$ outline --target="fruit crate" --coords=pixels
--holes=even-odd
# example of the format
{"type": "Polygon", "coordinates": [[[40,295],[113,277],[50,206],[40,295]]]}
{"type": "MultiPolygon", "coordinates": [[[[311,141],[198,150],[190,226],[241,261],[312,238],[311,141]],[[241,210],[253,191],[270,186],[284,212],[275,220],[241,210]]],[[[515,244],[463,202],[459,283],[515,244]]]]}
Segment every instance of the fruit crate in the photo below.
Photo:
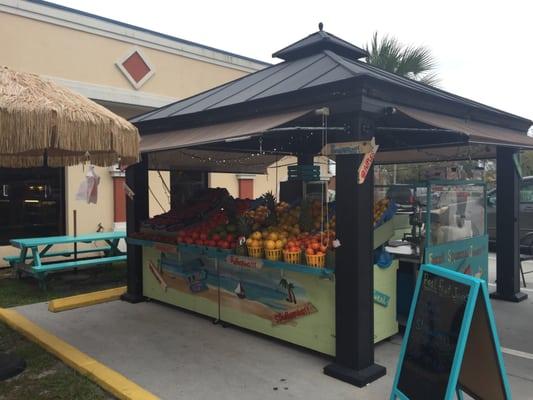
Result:
{"type": "Polygon", "coordinates": [[[263,256],[263,248],[261,247],[255,247],[247,246],[248,251],[248,255],[251,257],[258,258],[262,258],[263,256]]]}
{"type": "Polygon", "coordinates": [[[320,167],[312,165],[299,165],[295,166],[288,166],[288,180],[296,180],[311,181],[315,181],[320,180],[320,167]]]}
{"type": "Polygon", "coordinates": [[[282,254],[282,249],[265,249],[265,255],[266,259],[270,260],[275,261],[281,260],[282,254]]]}
{"type": "Polygon", "coordinates": [[[284,251],[283,254],[285,263],[294,264],[300,264],[301,256],[302,251],[292,252],[288,251],[284,251]]]}
{"type": "Polygon", "coordinates": [[[308,266],[315,268],[324,268],[325,266],[326,256],[325,254],[315,255],[306,254],[306,261],[308,266]]]}

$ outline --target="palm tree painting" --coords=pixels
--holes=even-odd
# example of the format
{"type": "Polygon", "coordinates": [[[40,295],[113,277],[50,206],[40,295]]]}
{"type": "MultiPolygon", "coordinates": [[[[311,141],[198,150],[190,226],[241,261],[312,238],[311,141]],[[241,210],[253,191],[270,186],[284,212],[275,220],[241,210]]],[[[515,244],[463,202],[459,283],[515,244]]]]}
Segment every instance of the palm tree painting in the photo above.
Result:
{"type": "Polygon", "coordinates": [[[369,54],[366,61],[370,64],[390,72],[419,81],[426,84],[436,86],[439,80],[435,71],[437,65],[436,61],[429,48],[422,46],[405,46],[394,37],[386,35],[378,39],[378,33],[375,31],[369,45],[364,48],[369,54]]]}
{"type": "Polygon", "coordinates": [[[287,290],[288,296],[286,299],[288,302],[296,304],[297,303],[296,298],[294,292],[294,288],[295,288],[294,284],[288,281],[284,278],[282,278],[279,283],[280,284],[278,285],[287,290]]]}

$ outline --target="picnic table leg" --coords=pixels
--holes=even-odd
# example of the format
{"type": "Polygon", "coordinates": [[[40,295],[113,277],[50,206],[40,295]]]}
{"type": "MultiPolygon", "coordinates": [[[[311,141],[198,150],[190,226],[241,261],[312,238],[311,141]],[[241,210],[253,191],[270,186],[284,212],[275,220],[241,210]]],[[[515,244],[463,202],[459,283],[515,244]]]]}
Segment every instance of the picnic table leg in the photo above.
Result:
{"type": "Polygon", "coordinates": [[[40,257],[41,257],[45,256],[47,252],[52,246],[53,245],[48,245],[44,247],[39,253],[40,257]]]}
{"type": "MultiPolygon", "coordinates": [[[[41,263],[40,254],[37,247],[33,247],[35,248],[32,248],[33,262],[33,266],[36,267],[41,267],[41,263]]],[[[39,287],[42,289],[46,290],[46,285],[45,281],[46,273],[36,273],[38,274],[34,274],[34,275],[39,282],[39,287]]]]}
{"type": "Polygon", "coordinates": [[[121,255],[122,253],[118,248],[118,247],[120,240],[121,239],[114,239],[112,240],[106,240],[105,242],[110,246],[110,250],[105,252],[105,255],[108,256],[112,256],[121,255]]]}
{"type": "Polygon", "coordinates": [[[16,262],[15,263],[14,267],[16,272],[17,278],[20,279],[22,278],[22,273],[20,269],[20,265],[23,264],[25,265],[25,261],[27,256],[27,252],[28,250],[25,246],[21,251],[20,257],[18,261],[16,262]]]}

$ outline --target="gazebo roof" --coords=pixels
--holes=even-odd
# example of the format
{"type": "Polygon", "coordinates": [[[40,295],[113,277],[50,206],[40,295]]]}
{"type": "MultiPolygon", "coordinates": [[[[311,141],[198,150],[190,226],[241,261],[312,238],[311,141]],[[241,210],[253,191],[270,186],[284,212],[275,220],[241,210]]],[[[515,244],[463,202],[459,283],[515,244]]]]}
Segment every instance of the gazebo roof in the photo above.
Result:
{"type": "MultiPolygon", "coordinates": [[[[285,61],[196,95],[130,119],[141,129],[150,126],[149,132],[158,132],[158,120],[171,118],[177,120],[182,116],[208,111],[227,110],[239,107],[277,99],[289,95],[297,95],[313,88],[317,90],[349,80],[356,82],[370,82],[367,86],[377,85],[384,86],[393,94],[409,94],[406,105],[417,107],[419,105],[411,103],[424,98],[423,105],[428,101],[450,104],[456,112],[455,116],[472,118],[471,113],[483,114],[484,123],[490,121],[505,127],[508,121],[516,130],[524,131],[531,125],[531,121],[416,81],[378,68],[358,59],[367,55],[365,51],[327,32],[321,30],[275,53],[274,56],[286,59],[285,61]]],[[[427,106],[428,111],[436,111],[441,112],[441,108],[427,106]]]]}
{"type": "Polygon", "coordinates": [[[318,26],[320,30],[276,52],[271,57],[278,58],[288,61],[302,58],[319,52],[323,50],[330,50],[341,56],[351,59],[357,60],[369,56],[367,51],[339,38],[332,34],[322,30],[322,23],[318,26]]]}

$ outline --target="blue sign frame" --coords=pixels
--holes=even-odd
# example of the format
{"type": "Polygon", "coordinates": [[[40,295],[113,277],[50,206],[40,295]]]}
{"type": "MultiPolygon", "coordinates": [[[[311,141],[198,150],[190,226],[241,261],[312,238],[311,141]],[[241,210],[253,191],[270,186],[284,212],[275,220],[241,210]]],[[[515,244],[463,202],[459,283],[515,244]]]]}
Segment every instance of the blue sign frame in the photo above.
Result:
{"type": "Polygon", "coordinates": [[[425,264],[421,266],[418,276],[414,295],[412,300],[407,324],[402,344],[391,395],[389,400],[411,400],[407,396],[398,389],[398,384],[405,354],[407,349],[407,343],[410,336],[416,306],[419,296],[422,284],[422,277],[425,271],[465,285],[470,286],[470,288],[454,357],[444,400],[463,399],[462,393],[458,385],[458,381],[466,345],[477,300],[479,295],[484,303],[486,308],[493,341],[501,375],[506,398],[506,400],[512,400],[511,393],[504,364],[492,309],[489,298],[487,286],[483,280],[434,265],[425,264]]]}

